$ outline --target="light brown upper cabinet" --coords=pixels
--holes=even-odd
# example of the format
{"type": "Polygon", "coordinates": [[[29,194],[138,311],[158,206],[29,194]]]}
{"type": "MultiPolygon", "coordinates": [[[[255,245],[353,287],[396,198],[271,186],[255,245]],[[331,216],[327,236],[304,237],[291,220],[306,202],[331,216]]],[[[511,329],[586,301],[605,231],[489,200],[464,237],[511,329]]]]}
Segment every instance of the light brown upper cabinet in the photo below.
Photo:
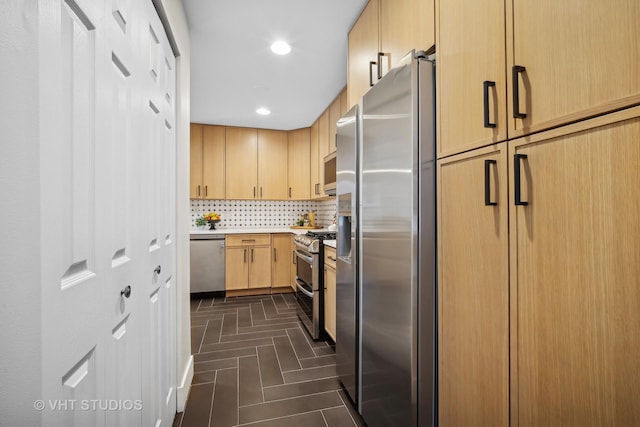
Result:
{"type": "Polygon", "coordinates": [[[191,158],[190,181],[190,198],[195,199],[223,199],[225,196],[225,129],[221,126],[215,126],[196,124],[191,124],[190,130],[191,132],[190,144],[191,158]]]}
{"type": "Polygon", "coordinates": [[[359,102],[361,97],[390,69],[399,66],[407,54],[412,50],[427,50],[434,44],[434,0],[370,0],[363,10],[360,16],[349,33],[348,74],[348,109],[359,102]]]}
{"type": "Polygon", "coordinates": [[[403,63],[403,60],[412,49],[419,50],[427,50],[435,43],[434,16],[434,0],[380,0],[380,47],[388,64],[383,65],[383,71],[396,67],[403,63]]]}
{"type": "Polygon", "coordinates": [[[507,10],[507,17],[513,16],[513,21],[509,20],[507,26],[512,34],[507,43],[510,117],[510,138],[552,127],[611,111],[640,102],[640,81],[638,70],[640,59],[640,49],[638,45],[640,38],[640,5],[637,0],[620,0],[608,1],[586,0],[577,5],[570,2],[548,0],[534,1],[515,0],[506,3],[514,10],[507,10]]]}
{"type": "Polygon", "coordinates": [[[347,77],[348,85],[348,102],[350,106],[357,104],[366,91],[377,82],[378,76],[377,66],[379,47],[379,0],[369,0],[358,19],[350,31],[348,37],[348,73],[347,77]]]}
{"type": "Polygon", "coordinates": [[[437,63],[436,70],[438,86],[437,102],[438,138],[438,158],[490,144],[507,140],[506,78],[505,73],[506,60],[505,49],[505,9],[503,0],[489,0],[481,2],[469,2],[462,0],[439,0],[437,4],[437,63]]]}
{"type": "Polygon", "coordinates": [[[257,186],[258,178],[258,134],[257,129],[250,128],[230,127],[226,127],[226,195],[227,199],[254,199],[258,197],[258,190],[257,186]]]}
{"type": "Polygon", "coordinates": [[[306,200],[310,199],[310,171],[309,167],[310,163],[310,143],[311,134],[309,128],[304,128],[288,131],[288,200],[306,200]]]}
{"type": "Polygon", "coordinates": [[[322,195],[320,176],[320,163],[321,159],[319,156],[319,118],[312,125],[310,129],[310,194],[312,199],[320,198],[322,195]]]}
{"type": "Polygon", "coordinates": [[[271,200],[286,200],[288,197],[288,191],[287,178],[288,180],[287,168],[283,166],[283,161],[285,166],[288,153],[288,145],[287,132],[278,130],[257,129],[257,134],[258,156],[258,174],[256,198],[271,200]]]}

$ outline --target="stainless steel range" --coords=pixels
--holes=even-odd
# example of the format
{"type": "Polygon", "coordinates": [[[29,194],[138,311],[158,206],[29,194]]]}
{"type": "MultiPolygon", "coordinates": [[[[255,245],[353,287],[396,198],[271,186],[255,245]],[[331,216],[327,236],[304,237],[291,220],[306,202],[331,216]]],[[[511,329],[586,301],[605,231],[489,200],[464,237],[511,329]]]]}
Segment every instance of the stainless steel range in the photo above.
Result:
{"type": "Polygon", "coordinates": [[[323,240],[335,239],[335,232],[321,231],[310,231],[305,235],[299,235],[294,238],[296,249],[296,299],[298,306],[298,316],[305,326],[312,338],[316,340],[322,337],[324,329],[324,299],[322,265],[324,254],[323,240]]]}

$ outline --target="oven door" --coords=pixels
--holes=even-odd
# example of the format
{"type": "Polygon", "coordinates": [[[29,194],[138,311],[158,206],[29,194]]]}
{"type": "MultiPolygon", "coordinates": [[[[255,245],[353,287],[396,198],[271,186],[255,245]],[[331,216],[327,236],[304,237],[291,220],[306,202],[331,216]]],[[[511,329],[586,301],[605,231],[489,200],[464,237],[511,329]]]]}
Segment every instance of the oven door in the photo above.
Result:
{"type": "Polygon", "coordinates": [[[320,303],[320,294],[318,291],[318,256],[298,249],[296,251],[296,292],[297,310],[298,316],[313,339],[315,340],[320,338],[320,326],[321,322],[320,303]]]}

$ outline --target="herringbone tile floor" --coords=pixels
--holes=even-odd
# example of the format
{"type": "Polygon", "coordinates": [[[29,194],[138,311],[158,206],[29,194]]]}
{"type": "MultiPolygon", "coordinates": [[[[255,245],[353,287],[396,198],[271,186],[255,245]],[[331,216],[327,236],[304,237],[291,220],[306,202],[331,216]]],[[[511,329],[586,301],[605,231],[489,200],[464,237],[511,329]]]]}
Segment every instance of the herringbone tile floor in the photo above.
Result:
{"type": "Polygon", "coordinates": [[[268,427],[348,427],[360,425],[359,417],[353,411],[338,382],[335,371],[335,349],[327,341],[312,341],[297,317],[293,293],[250,297],[193,299],[191,303],[192,337],[192,351],[195,360],[194,377],[185,412],[176,415],[173,427],[231,427],[235,426],[268,427]]]}

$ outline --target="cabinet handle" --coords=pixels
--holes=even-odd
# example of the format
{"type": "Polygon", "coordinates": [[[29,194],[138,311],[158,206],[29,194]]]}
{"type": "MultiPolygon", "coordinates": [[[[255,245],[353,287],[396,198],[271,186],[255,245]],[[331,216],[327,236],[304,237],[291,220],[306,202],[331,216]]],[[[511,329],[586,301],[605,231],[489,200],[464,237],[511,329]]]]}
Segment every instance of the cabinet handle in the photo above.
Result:
{"type": "Polygon", "coordinates": [[[247,249],[244,249],[244,258],[243,262],[246,263],[247,261],[247,249]]]}
{"type": "Polygon", "coordinates": [[[253,190],[253,197],[256,198],[256,188],[254,185],[253,190]]]}
{"type": "Polygon", "coordinates": [[[522,66],[514,65],[512,68],[513,95],[513,118],[526,118],[528,114],[520,112],[519,107],[519,74],[525,72],[526,68],[522,66]]]}
{"type": "Polygon", "coordinates": [[[199,197],[201,194],[201,187],[199,184],[197,187],[197,196],[199,197]]]}
{"type": "Polygon", "coordinates": [[[336,261],[336,258],[329,256],[328,255],[328,259],[330,259],[332,261],[336,261]]]}
{"type": "Polygon", "coordinates": [[[297,264],[297,258],[296,260],[295,250],[293,250],[292,253],[292,262],[294,265],[297,264]]]}
{"type": "Polygon", "coordinates": [[[377,77],[379,81],[383,76],[382,73],[382,59],[387,55],[383,52],[378,52],[377,57],[377,62],[378,66],[377,71],[377,77]]]}
{"type": "Polygon", "coordinates": [[[244,239],[242,240],[243,244],[245,242],[249,243],[250,242],[255,242],[255,239],[244,239]]]}
{"type": "Polygon", "coordinates": [[[251,252],[251,261],[253,264],[254,260],[254,250],[252,247],[251,252]]]}
{"type": "Polygon", "coordinates": [[[491,165],[497,165],[497,160],[484,160],[484,179],[485,183],[484,190],[485,206],[493,206],[497,205],[497,202],[492,202],[491,199],[490,179],[491,173],[491,165]]]}
{"type": "Polygon", "coordinates": [[[319,185],[321,184],[317,183],[316,184],[315,194],[318,195],[320,194],[319,185]]]}
{"type": "Polygon", "coordinates": [[[260,197],[261,199],[263,194],[262,187],[260,187],[260,188],[260,197]]]}
{"type": "Polygon", "coordinates": [[[288,190],[289,198],[293,197],[292,196],[292,189],[290,186],[288,190]]]}
{"type": "Polygon", "coordinates": [[[274,257],[274,262],[278,261],[277,260],[277,251],[276,253],[277,249],[275,248],[273,249],[274,257]]]}
{"type": "Polygon", "coordinates": [[[516,206],[527,206],[529,202],[521,200],[521,159],[527,159],[527,154],[514,154],[514,197],[516,206]]]}
{"type": "Polygon", "coordinates": [[[492,81],[483,81],[483,92],[484,114],[484,128],[496,128],[496,123],[490,123],[489,96],[489,87],[495,87],[496,83],[492,81]]]}
{"type": "Polygon", "coordinates": [[[208,197],[208,185],[205,185],[205,197],[208,197]]]}
{"type": "Polygon", "coordinates": [[[370,61],[369,64],[369,79],[370,87],[372,87],[374,86],[373,79],[373,68],[372,70],[373,65],[376,65],[376,62],[372,61],[370,61]]]}

